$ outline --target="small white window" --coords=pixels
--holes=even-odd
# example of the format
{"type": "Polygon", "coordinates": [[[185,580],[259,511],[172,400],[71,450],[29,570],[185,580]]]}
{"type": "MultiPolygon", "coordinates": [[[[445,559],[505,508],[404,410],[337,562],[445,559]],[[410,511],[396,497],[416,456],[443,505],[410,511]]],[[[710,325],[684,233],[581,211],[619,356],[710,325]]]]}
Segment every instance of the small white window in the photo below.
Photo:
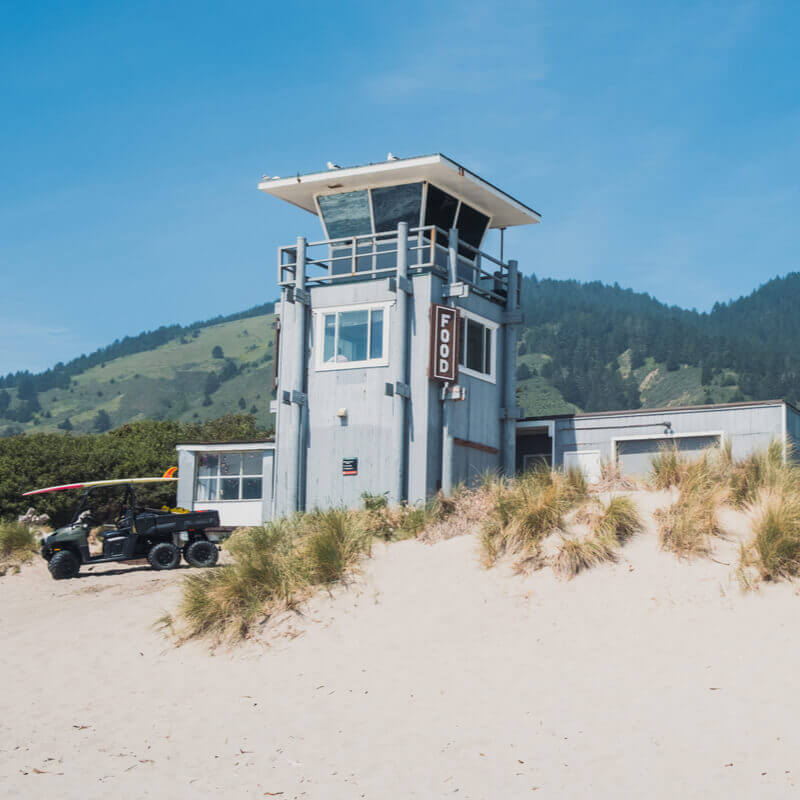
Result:
{"type": "Polygon", "coordinates": [[[317,370],[342,369],[373,366],[385,366],[388,362],[388,308],[387,304],[368,306],[355,306],[317,310],[317,370]]]}
{"type": "Polygon", "coordinates": [[[462,310],[460,312],[460,334],[459,371],[465,374],[495,383],[496,348],[497,344],[496,339],[499,326],[495,323],[462,310]]]}
{"type": "Polygon", "coordinates": [[[263,451],[247,451],[245,452],[203,453],[196,455],[197,462],[195,496],[195,501],[258,500],[262,498],[263,488],[262,484],[263,458],[263,451]]]}

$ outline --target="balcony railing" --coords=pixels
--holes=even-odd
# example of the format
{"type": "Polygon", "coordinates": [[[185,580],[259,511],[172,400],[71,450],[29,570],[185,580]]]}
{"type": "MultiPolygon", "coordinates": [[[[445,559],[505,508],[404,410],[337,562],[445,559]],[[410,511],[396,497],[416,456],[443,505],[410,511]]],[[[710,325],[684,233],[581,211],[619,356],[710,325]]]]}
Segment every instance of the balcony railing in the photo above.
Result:
{"type": "MultiPolygon", "coordinates": [[[[430,271],[452,283],[461,282],[470,286],[475,292],[500,303],[505,303],[508,291],[509,265],[459,239],[454,232],[448,232],[434,226],[409,229],[407,239],[407,262],[409,275],[430,271]]],[[[393,276],[397,271],[399,231],[387,232],[306,243],[304,258],[305,267],[304,282],[306,287],[358,280],[371,280],[393,276]]],[[[298,246],[279,247],[278,258],[278,281],[280,286],[294,286],[297,282],[298,246]]]]}

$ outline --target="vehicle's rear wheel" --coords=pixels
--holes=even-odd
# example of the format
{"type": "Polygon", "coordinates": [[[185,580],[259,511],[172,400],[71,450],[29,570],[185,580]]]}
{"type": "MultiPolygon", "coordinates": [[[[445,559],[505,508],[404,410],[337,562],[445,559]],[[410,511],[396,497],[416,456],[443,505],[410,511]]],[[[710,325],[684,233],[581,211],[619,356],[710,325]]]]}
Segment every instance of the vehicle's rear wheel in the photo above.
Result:
{"type": "Polygon", "coordinates": [[[152,546],[147,554],[147,559],[151,567],[155,570],[166,570],[176,568],[180,562],[180,551],[177,546],[170,542],[161,542],[152,546]]]}
{"type": "Polygon", "coordinates": [[[218,557],[218,551],[216,545],[206,540],[196,540],[188,545],[185,551],[185,556],[186,560],[191,566],[198,567],[212,567],[217,563],[218,557]]]}
{"type": "Polygon", "coordinates": [[[48,564],[48,568],[53,578],[57,580],[73,578],[78,574],[80,566],[80,562],[74,554],[67,550],[60,550],[53,555],[48,564]]]}

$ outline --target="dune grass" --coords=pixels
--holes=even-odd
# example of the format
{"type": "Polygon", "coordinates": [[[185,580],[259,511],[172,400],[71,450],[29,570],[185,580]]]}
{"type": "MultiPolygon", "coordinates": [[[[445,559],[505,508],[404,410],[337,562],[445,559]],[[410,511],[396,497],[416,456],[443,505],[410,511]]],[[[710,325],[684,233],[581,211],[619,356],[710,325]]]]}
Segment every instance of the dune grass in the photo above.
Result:
{"type": "Polygon", "coordinates": [[[742,548],[740,562],[742,568],[755,567],[761,580],[791,579],[800,575],[800,495],[796,492],[783,488],[768,490],[762,494],[755,509],[753,525],[754,535],[752,540],[742,548]]]}
{"type": "Polygon", "coordinates": [[[592,532],[587,536],[571,538],[564,535],[558,550],[552,562],[554,572],[561,577],[570,579],[582,571],[601,563],[616,561],[620,547],[643,528],[642,523],[637,507],[631,498],[623,496],[611,497],[608,503],[604,504],[596,498],[592,498],[579,510],[575,520],[589,526],[592,532]]]}
{"type": "Polygon", "coordinates": [[[293,607],[320,585],[329,585],[346,577],[370,551],[371,537],[359,512],[336,509],[328,511],[317,511],[274,522],[260,527],[235,531],[225,545],[233,563],[218,568],[189,575],[184,581],[178,615],[185,625],[187,638],[207,635],[221,639],[237,640],[247,636],[255,623],[266,620],[277,611],[293,607]]]}
{"type": "Polygon", "coordinates": [[[765,450],[755,452],[732,465],[730,474],[731,502],[734,506],[745,507],[756,502],[761,491],[767,489],[785,489],[800,492],[800,471],[792,460],[784,459],[783,445],[778,441],[773,440],[765,450]]]}
{"type": "Polygon", "coordinates": [[[302,517],[301,528],[304,532],[300,551],[301,562],[309,584],[328,584],[342,579],[360,561],[361,557],[370,553],[372,536],[363,523],[362,516],[355,512],[338,509],[327,511],[316,511],[302,517]]]}
{"type": "Polygon", "coordinates": [[[594,532],[598,535],[611,537],[620,547],[633,536],[642,530],[642,523],[640,515],[635,503],[631,498],[623,496],[617,496],[610,499],[603,509],[594,526],[594,532]]]}
{"type": "Polygon", "coordinates": [[[727,495],[727,486],[718,483],[706,482],[707,476],[700,471],[695,477],[694,481],[685,483],[676,502],[666,509],[660,509],[655,512],[655,517],[658,527],[660,544],[662,549],[672,552],[680,558],[688,558],[711,554],[712,538],[722,535],[718,517],[720,507],[725,502],[727,495]]]}
{"type": "Polygon", "coordinates": [[[492,566],[499,556],[506,552],[529,556],[537,551],[545,537],[553,532],[564,528],[564,515],[586,496],[586,483],[582,473],[575,471],[566,472],[545,468],[539,468],[527,472],[515,480],[498,482],[490,488],[492,494],[490,511],[481,528],[480,536],[485,565],[492,566]]]}
{"type": "Polygon", "coordinates": [[[573,538],[564,537],[553,562],[553,571],[561,577],[570,579],[582,571],[601,563],[616,561],[619,543],[615,537],[609,533],[598,534],[594,533],[583,537],[573,538]]]}
{"type": "Polygon", "coordinates": [[[4,575],[8,571],[18,572],[21,564],[31,560],[38,550],[38,538],[36,533],[33,529],[22,523],[14,521],[0,522],[0,575],[4,575]]]}
{"type": "Polygon", "coordinates": [[[397,506],[391,506],[386,502],[375,501],[375,497],[385,499],[385,495],[362,495],[364,510],[362,514],[363,524],[367,532],[386,541],[400,541],[418,536],[428,527],[451,515],[455,511],[458,495],[464,489],[459,489],[454,497],[447,497],[440,491],[426,502],[414,505],[405,504],[397,506]]]}

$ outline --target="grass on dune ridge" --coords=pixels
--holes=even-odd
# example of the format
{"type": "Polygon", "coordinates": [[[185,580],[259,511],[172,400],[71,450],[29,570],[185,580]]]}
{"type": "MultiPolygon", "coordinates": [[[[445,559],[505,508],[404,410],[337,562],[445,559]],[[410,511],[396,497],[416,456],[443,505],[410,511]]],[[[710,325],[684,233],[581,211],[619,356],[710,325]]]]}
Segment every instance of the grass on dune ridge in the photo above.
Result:
{"type": "Polygon", "coordinates": [[[38,537],[35,530],[22,523],[14,521],[0,522],[0,576],[10,569],[14,572],[18,571],[21,564],[31,560],[38,550],[38,537]]]}
{"type": "Polygon", "coordinates": [[[245,637],[257,621],[266,619],[276,611],[293,607],[317,586],[330,584],[345,577],[356,569],[361,558],[370,553],[371,537],[364,524],[362,513],[335,509],[328,511],[317,511],[234,532],[226,544],[233,563],[212,570],[190,575],[185,579],[178,613],[185,624],[187,637],[205,635],[236,640],[245,637]]]}
{"type": "MultiPolygon", "coordinates": [[[[510,479],[487,473],[474,489],[459,488],[451,498],[438,493],[425,505],[390,507],[386,495],[364,495],[364,510],[314,511],[234,533],[226,545],[232,563],[210,571],[191,574],[186,580],[179,610],[187,635],[237,639],[247,636],[255,624],[279,610],[293,607],[321,586],[330,586],[355,572],[377,538],[389,541],[428,536],[428,532],[444,528],[446,537],[471,526],[478,530],[484,564],[489,567],[505,554],[517,557],[520,572],[550,564],[557,575],[568,579],[593,566],[618,560],[620,548],[644,527],[635,502],[625,494],[613,494],[605,503],[597,496],[600,486],[620,483],[620,475],[605,475],[601,483],[589,488],[582,473],[542,467],[510,479]],[[544,541],[554,533],[562,537],[557,550],[547,557],[544,541]],[[573,524],[588,526],[589,534],[579,536],[571,534],[573,524]]],[[[800,575],[800,468],[784,461],[781,449],[775,446],[735,463],[726,449],[705,452],[694,458],[665,450],[654,459],[651,486],[677,489],[678,498],[670,507],[654,512],[662,548],[684,558],[711,554],[713,538],[722,535],[718,513],[725,504],[753,512],[754,539],[742,548],[740,570],[749,569],[764,581],[800,575]]]]}

